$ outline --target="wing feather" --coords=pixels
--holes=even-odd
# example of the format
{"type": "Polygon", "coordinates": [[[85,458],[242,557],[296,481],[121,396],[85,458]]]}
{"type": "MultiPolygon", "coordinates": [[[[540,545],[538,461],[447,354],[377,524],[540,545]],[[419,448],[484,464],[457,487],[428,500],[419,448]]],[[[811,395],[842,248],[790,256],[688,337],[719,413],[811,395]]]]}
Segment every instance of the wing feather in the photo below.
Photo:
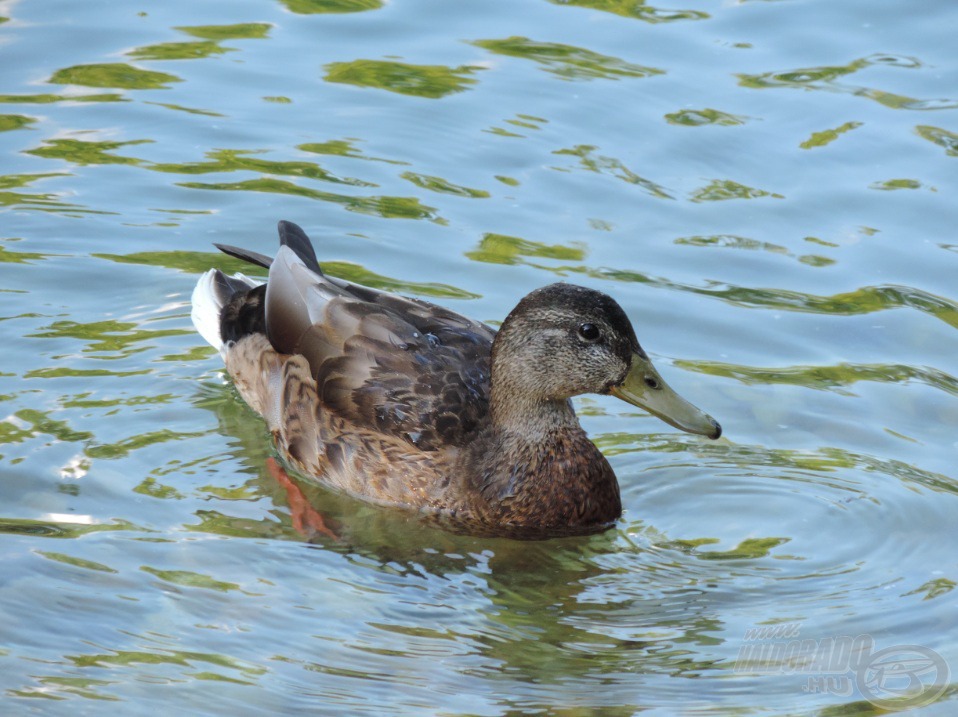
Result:
{"type": "Polygon", "coordinates": [[[299,251],[283,245],[272,262],[266,292],[266,324],[269,341],[279,352],[300,354],[306,357],[324,407],[345,419],[405,439],[424,451],[459,445],[488,418],[489,359],[493,329],[426,301],[384,293],[325,276],[312,269],[299,251]]]}

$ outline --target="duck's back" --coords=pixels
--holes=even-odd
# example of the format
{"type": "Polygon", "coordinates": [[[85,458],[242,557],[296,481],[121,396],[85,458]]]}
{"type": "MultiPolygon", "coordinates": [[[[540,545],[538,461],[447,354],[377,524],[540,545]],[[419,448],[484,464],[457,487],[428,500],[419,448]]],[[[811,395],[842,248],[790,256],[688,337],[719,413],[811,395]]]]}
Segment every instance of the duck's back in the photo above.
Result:
{"type": "Polygon", "coordinates": [[[305,265],[293,252],[283,247],[272,265],[266,291],[265,322],[270,343],[281,353],[300,354],[308,361],[323,407],[349,422],[406,440],[420,450],[429,451],[462,444],[487,418],[492,329],[430,303],[379,292],[325,277],[305,265]]]}
{"type": "MultiPolygon", "coordinates": [[[[384,293],[323,275],[307,238],[295,225],[281,226],[282,246],[274,259],[231,247],[221,247],[227,252],[269,268],[266,290],[250,281],[211,271],[194,295],[194,321],[212,344],[218,339],[229,369],[248,402],[274,425],[281,420],[276,411],[282,411],[293,424],[307,422],[321,440],[333,441],[336,429],[368,441],[371,436],[401,441],[412,452],[435,452],[464,445],[487,422],[489,409],[490,348],[495,331],[484,325],[425,301],[384,293]],[[308,374],[316,397],[298,397],[276,374],[278,365],[262,365],[270,348],[286,363],[302,364],[297,371],[283,367],[293,385],[308,374]],[[203,324],[216,324],[216,330],[202,330],[203,324]],[[215,320],[202,314],[216,312],[215,320]],[[252,376],[265,372],[259,380],[252,376]]],[[[394,450],[387,460],[398,460],[394,450]]]]}

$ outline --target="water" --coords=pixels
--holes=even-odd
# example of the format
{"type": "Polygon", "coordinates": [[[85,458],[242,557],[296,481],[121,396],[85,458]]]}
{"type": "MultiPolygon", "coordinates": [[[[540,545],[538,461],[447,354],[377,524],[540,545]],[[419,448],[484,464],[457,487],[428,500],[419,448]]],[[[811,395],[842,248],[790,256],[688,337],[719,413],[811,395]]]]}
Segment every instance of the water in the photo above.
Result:
{"type": "Polygon", "coordinates": [[[0,551],[0,712],[7,714],[241,714],[864,715],[919,706],[916,715],[949,715],[956,709],[956,559],[958,379],[956,194],[958,182],[958,60],[952,48],[958,8],[947,2],[708,1],[650,5],[633,0],[459,0],[314,0],[139,3],[0,1],[0,333],[0,551]],[[272,451],[262,422],[238,401],[217,359],[190,326],[188,300],[199,271],[240,266],[211,248],[219,240],[272,253],[280,217],[303,224],[332,274],[432,299],[482,320],[497,322],[529,290],[561,278],[613,293],[634,320],[640,339],[673,386],[722,422],[727,437],[716,443],[685,436],[615,400],[590,396],[576,402],[586,428],[611,459],[627,509],[617,528],[599,536],[531,544],[453,536],[315,487],[306,490],[340,535],[308,542],[294,529],[284,493],[265,468],[272,451]],[[855,655],[801,669],[768,651],[804,639],[817,651],[846,637],[870,641],[866,655],[917,645],[945,685],[909,700],[900,682],[855,674],[855,655]]]}

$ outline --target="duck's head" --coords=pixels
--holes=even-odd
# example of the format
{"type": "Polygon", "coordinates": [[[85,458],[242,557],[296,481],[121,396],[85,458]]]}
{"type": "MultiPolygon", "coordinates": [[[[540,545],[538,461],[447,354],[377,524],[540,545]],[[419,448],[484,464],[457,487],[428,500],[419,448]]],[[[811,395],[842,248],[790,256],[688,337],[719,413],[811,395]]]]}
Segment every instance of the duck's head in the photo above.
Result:
{"type": "Polygon", "coordinates": [[[494,342],[492,360],[494,402],[513,403],[563,401],[573,396],[587,393],[610,394],[645,410],[681,430],[715,439],[721,435],[721,427],[714,419],[675,393],[661,377],[640,345],[628,317],[616,301],[604,293],[571,284],[556,283],[534,291],[521,300],[502,325],[494,342]]]}

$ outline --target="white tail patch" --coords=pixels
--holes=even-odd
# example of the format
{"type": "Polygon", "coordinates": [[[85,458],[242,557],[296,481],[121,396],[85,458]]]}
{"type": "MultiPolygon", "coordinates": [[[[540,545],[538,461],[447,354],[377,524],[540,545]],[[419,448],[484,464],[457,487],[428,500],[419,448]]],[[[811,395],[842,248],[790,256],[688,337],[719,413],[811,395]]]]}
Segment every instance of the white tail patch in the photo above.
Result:
{"type": "MultiPolygon", "coordinates": [[[[219,351],[220,355],[225,359],[226,347],[223,342],[220,333],[220,313],[230,297],[225,295],[219,288],[216,278],[218,270],[212,269],[202,275],[193,291],[191,301],[192,305],[191,318],[196,329],[207,342],[219,351]]],[[[252,287],[262,283],[238,273],[233,278],[238,279],[252,287]]]]}

